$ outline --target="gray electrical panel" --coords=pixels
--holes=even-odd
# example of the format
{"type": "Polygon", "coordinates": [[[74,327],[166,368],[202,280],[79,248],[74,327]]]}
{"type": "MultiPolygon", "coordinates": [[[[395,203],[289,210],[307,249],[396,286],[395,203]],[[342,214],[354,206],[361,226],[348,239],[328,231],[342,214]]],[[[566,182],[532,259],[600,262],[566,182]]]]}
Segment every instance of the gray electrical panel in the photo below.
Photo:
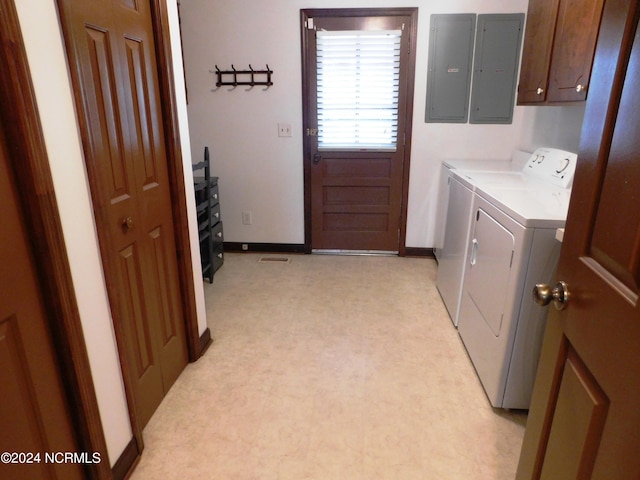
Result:
{"type": "Polygon", "coordinates": [[[524,14],[482,14],[478,16],[471,103],[470,123],[495,124],[508,124],[512,122],[522,36],[524,24],[524,14]]]}
{"type": "Polygon", "coordinates": [[[476,15],[472,14],[432,14],[430,21],[430,30],[426,108],[425,121],[443,123],[466,123],[468,118],[470,88],[476,15]]]}

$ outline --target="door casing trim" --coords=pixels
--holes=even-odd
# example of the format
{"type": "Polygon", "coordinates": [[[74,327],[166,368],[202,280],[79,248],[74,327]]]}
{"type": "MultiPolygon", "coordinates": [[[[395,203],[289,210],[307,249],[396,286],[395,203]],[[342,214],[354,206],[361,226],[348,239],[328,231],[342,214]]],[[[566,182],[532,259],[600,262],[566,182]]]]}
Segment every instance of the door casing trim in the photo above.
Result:
{"type": "Polygon", "coordinates": [[[0,80],[3,86],[0,90],[0,128],[5,129],[9,146],[9,162],[15,176],[25,226],[32,243],[34,260],[42,274],[39,285],[48,314],[48,326],[54,342],[55,351],[79,449],[88,452],[98,452],[105,461],[85,466],[88,479],[111,479],[106,445],[74,288],[43,134],[29,67],[14,0],[0,0],[0,80]],[[19,157],[19,162],[12,160],[19,157]]]}
{"type": "MultiPolygon", "coordinates": [[[[409,8],[348,8],[326,9],[300,9],[300,16],[302,55],[302,88],[303,110],[307,111],[307,103],[310,97],[307,83],[304,79],[310,59],[307,53],[308,47],[307,37],[304,31],[304,26],[309,18],[327,17],[410,16],[409,35],[410,52],[409,56],[407,94],[405,110],[406,118],[406,129],[404,138],[405,150],[403,162],[402,191],[398,256],[406,256],[406,241],[409,177],[409,171],[411,156],[412,128],[414,97],[415,71],[417,39],[418,13],[418,7],[409,8]]],[[[311,213],[312,204],[311,191],[311,169],[312,161],[308,137],[304,134],[303,139],[304,208],[305,253],[312,253],[311,240],[312,236],[311,213]]],[[[312,127],[308,122],[305,114],[303,114],[303,132],[312,127]]]]}

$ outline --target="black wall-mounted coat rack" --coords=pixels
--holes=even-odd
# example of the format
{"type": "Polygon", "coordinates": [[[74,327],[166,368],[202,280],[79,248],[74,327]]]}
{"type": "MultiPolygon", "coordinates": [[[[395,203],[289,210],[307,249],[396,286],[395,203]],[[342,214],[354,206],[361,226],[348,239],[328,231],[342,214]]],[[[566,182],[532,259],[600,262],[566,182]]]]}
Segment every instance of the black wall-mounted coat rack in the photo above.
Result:
{"type": "Polygon", "coordinates": [[[266,70],[254,70],[250,64],[249,66],[249,70],[237,70],[232,63],[231,70],[220,70],[218,66],[215,66],[216,71],[214,72],[217,76],[216,86],[251,86],[251,87],[260,85],[269,87],[273,85],[271,78],[273,71],[266,64],[266,70]]]}

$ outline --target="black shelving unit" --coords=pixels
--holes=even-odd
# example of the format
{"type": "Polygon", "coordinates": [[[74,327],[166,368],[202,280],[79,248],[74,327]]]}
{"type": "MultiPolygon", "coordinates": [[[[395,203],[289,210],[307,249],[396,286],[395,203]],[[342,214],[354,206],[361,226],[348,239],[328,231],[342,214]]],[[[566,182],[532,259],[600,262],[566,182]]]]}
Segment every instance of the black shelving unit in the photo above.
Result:
{"type": "Polygon", "coordinates": [[[220,209],[218,182],[218,177],[212,177],[210,173],[210,160],[208,147],[205,148],[203,161],[193,165],[196,206],[202,270],[203,277],[212,284],[215,272],[222,266],[224,261],[223,242],[223,233],[220,209]]]}

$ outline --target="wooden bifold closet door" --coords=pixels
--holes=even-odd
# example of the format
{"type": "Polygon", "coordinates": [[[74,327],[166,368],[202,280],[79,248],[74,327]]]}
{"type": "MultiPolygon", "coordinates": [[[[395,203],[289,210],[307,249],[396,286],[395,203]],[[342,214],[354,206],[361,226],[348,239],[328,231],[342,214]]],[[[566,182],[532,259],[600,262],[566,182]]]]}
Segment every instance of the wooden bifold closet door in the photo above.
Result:
{"type": "Polygon", "coordinates": [[[83,144],[104,268],[125,381],[133,401],[133,413],[140,429],[146,424],[164,396],[186,365],[187,353],[172,210],[162,106],[150,5],[148,0],[60,0],[59,4],[79,115],[83,144]]]}

